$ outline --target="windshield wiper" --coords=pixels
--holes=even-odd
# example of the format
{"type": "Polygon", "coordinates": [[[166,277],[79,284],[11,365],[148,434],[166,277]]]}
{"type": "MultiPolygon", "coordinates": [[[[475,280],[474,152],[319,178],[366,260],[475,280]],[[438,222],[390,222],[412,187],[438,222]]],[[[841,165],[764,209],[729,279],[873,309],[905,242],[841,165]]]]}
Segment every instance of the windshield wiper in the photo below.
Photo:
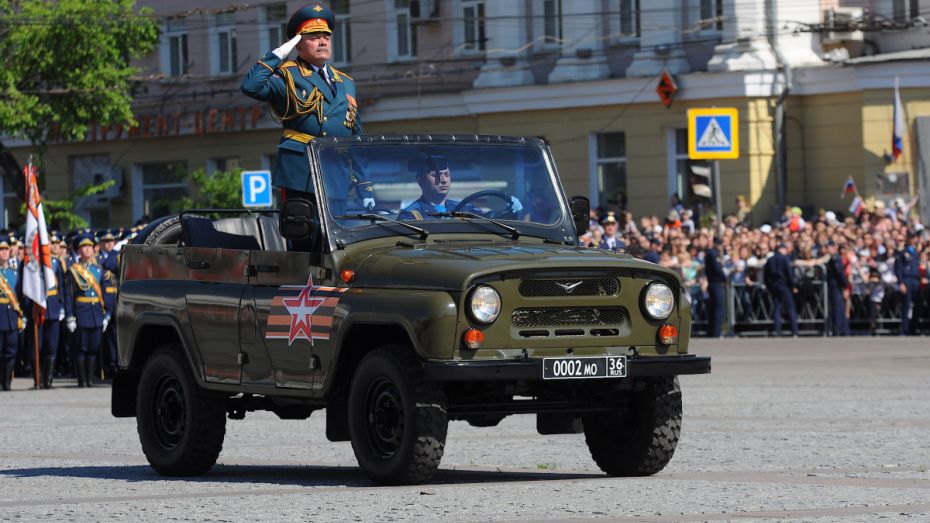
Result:
{"type": "Polygon", "coordinates": [[[355,214],[334,216],[335,219],[367,219],[373,222],[388,222],[400,225],[416,232],[421,239],[425,240],[429,236],[429,232],[423,228],[417,226],[376,214],[370,213],[366,213],[364,214],[355,214]]]}
{"type": "Polygon", "coordinates": [[[426,213],[432,217],[444,217],[467,218],[480,219],[494,224],[511,233],[511,238],[515,240],[519,238],[521,234],[517,228],[510,226],[498,221],[472,212],[464,211],[453,211],[449,212],[444,212],[426,213]]]}

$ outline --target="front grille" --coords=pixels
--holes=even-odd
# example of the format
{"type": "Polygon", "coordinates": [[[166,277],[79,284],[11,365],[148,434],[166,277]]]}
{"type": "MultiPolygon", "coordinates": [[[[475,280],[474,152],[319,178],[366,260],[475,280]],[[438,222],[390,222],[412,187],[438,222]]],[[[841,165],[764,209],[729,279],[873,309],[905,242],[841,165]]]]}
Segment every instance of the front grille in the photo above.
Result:
{"type": "Polygon", "coordinates": [[[622,325],[626,319],[626,311],[622,308],[542,308],[530,309],[516,309],[512,314],[512,325],[516,328],[557,327],[576,326],[581,327],[592,326],[596,327],[605,326],[615,326],[622,325]]]}
{"type": "Polygon", "coordinates": [[[553,297],[576,296],[609,296],[617,294],[619,290],[619,284],[616,278],[576,278],[574,279],[531,279],[521,281],[519,288],[520,294],[525,297],[553,297]]]}

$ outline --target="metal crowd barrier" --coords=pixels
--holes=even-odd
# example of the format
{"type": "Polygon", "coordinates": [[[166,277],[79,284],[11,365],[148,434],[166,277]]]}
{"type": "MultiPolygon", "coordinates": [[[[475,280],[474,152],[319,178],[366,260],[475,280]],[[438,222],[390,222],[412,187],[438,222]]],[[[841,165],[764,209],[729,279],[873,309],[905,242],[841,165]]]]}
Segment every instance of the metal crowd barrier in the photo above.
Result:
{"type": "MultiPolygon", "coordinates": [[[[723,333],[740,336],[765,336],[774,335],[773,302],[763,283],[749,285],[735,284],[727,286],[724,317],[725,321],[723,333]]],[[[798,292],[794,296],[800,334],[825,336],[832,331],[825,266],[795,267],[795,275],[798,292]]],[[[869,305],[870,297],[866,286],[850,295],[849,318],[850,331],[852,335],[882,334],[897,334],[900,329],[903,301],[901,293],[892,285],[885,289],[884,298],[876,309],[873,331],[869,305]]],[[[699,292],[688,292],[692,297],[692,335],[699,337],[707,335],[708,329],[707,323],[706,296],[699,292]]],[[[930,287],[922,289],[915,303],[914,320],[917,324],[917,333],[930,329],[930,287]]],[[[782,335],[790,335],[790,324],[786,314],[782,322],[782,335]]]]}

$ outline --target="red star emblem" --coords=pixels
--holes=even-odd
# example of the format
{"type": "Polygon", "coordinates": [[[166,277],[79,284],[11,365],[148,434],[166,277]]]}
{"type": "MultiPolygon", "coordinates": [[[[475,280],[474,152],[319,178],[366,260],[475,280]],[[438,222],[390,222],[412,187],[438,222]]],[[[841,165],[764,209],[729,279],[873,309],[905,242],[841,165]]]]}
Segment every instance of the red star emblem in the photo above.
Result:
{"type": "Polygon", "coordinates": [[[325,300],[322,298],[312,296],[312,275],[308,280],[306,288],[305,286],[296,298],[283,299],[283,303],[291,318],[290,328],[288,336],[289,346],[297,339],[301,337],[313,343],[312,338],[312,316],[325,300]]]}

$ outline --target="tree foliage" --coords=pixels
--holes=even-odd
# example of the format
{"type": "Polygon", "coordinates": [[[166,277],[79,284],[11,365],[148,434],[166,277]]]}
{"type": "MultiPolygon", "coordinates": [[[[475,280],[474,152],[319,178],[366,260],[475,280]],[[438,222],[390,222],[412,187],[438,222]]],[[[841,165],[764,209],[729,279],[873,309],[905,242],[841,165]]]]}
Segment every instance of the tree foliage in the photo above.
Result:
{"type": "Polygon", "coordinates": [[[189,180],[191,185],[196,191],[195,196],[182,199],[180,209],[204,208],[225,209],[236,209],[242,207],[241,182],[241,170],[237,169],[230,171],[218,171],[208,175],[204,169],[198,169],[190,173],[189,180]]]}
{"type": "Polygon", "coordinates": [[[4,63],[0,70],[0,129],[4,134],[28,138],[41,156],[47,144],[54,126],[62,140],[79,140],[84,138],[90,122],[132,124],[132,78],[138,71],[129,62],[152,50],[158,39],[158,28],[150,8],[135,9],[135,0],[0,0],[0,54],[4,63]]]}

